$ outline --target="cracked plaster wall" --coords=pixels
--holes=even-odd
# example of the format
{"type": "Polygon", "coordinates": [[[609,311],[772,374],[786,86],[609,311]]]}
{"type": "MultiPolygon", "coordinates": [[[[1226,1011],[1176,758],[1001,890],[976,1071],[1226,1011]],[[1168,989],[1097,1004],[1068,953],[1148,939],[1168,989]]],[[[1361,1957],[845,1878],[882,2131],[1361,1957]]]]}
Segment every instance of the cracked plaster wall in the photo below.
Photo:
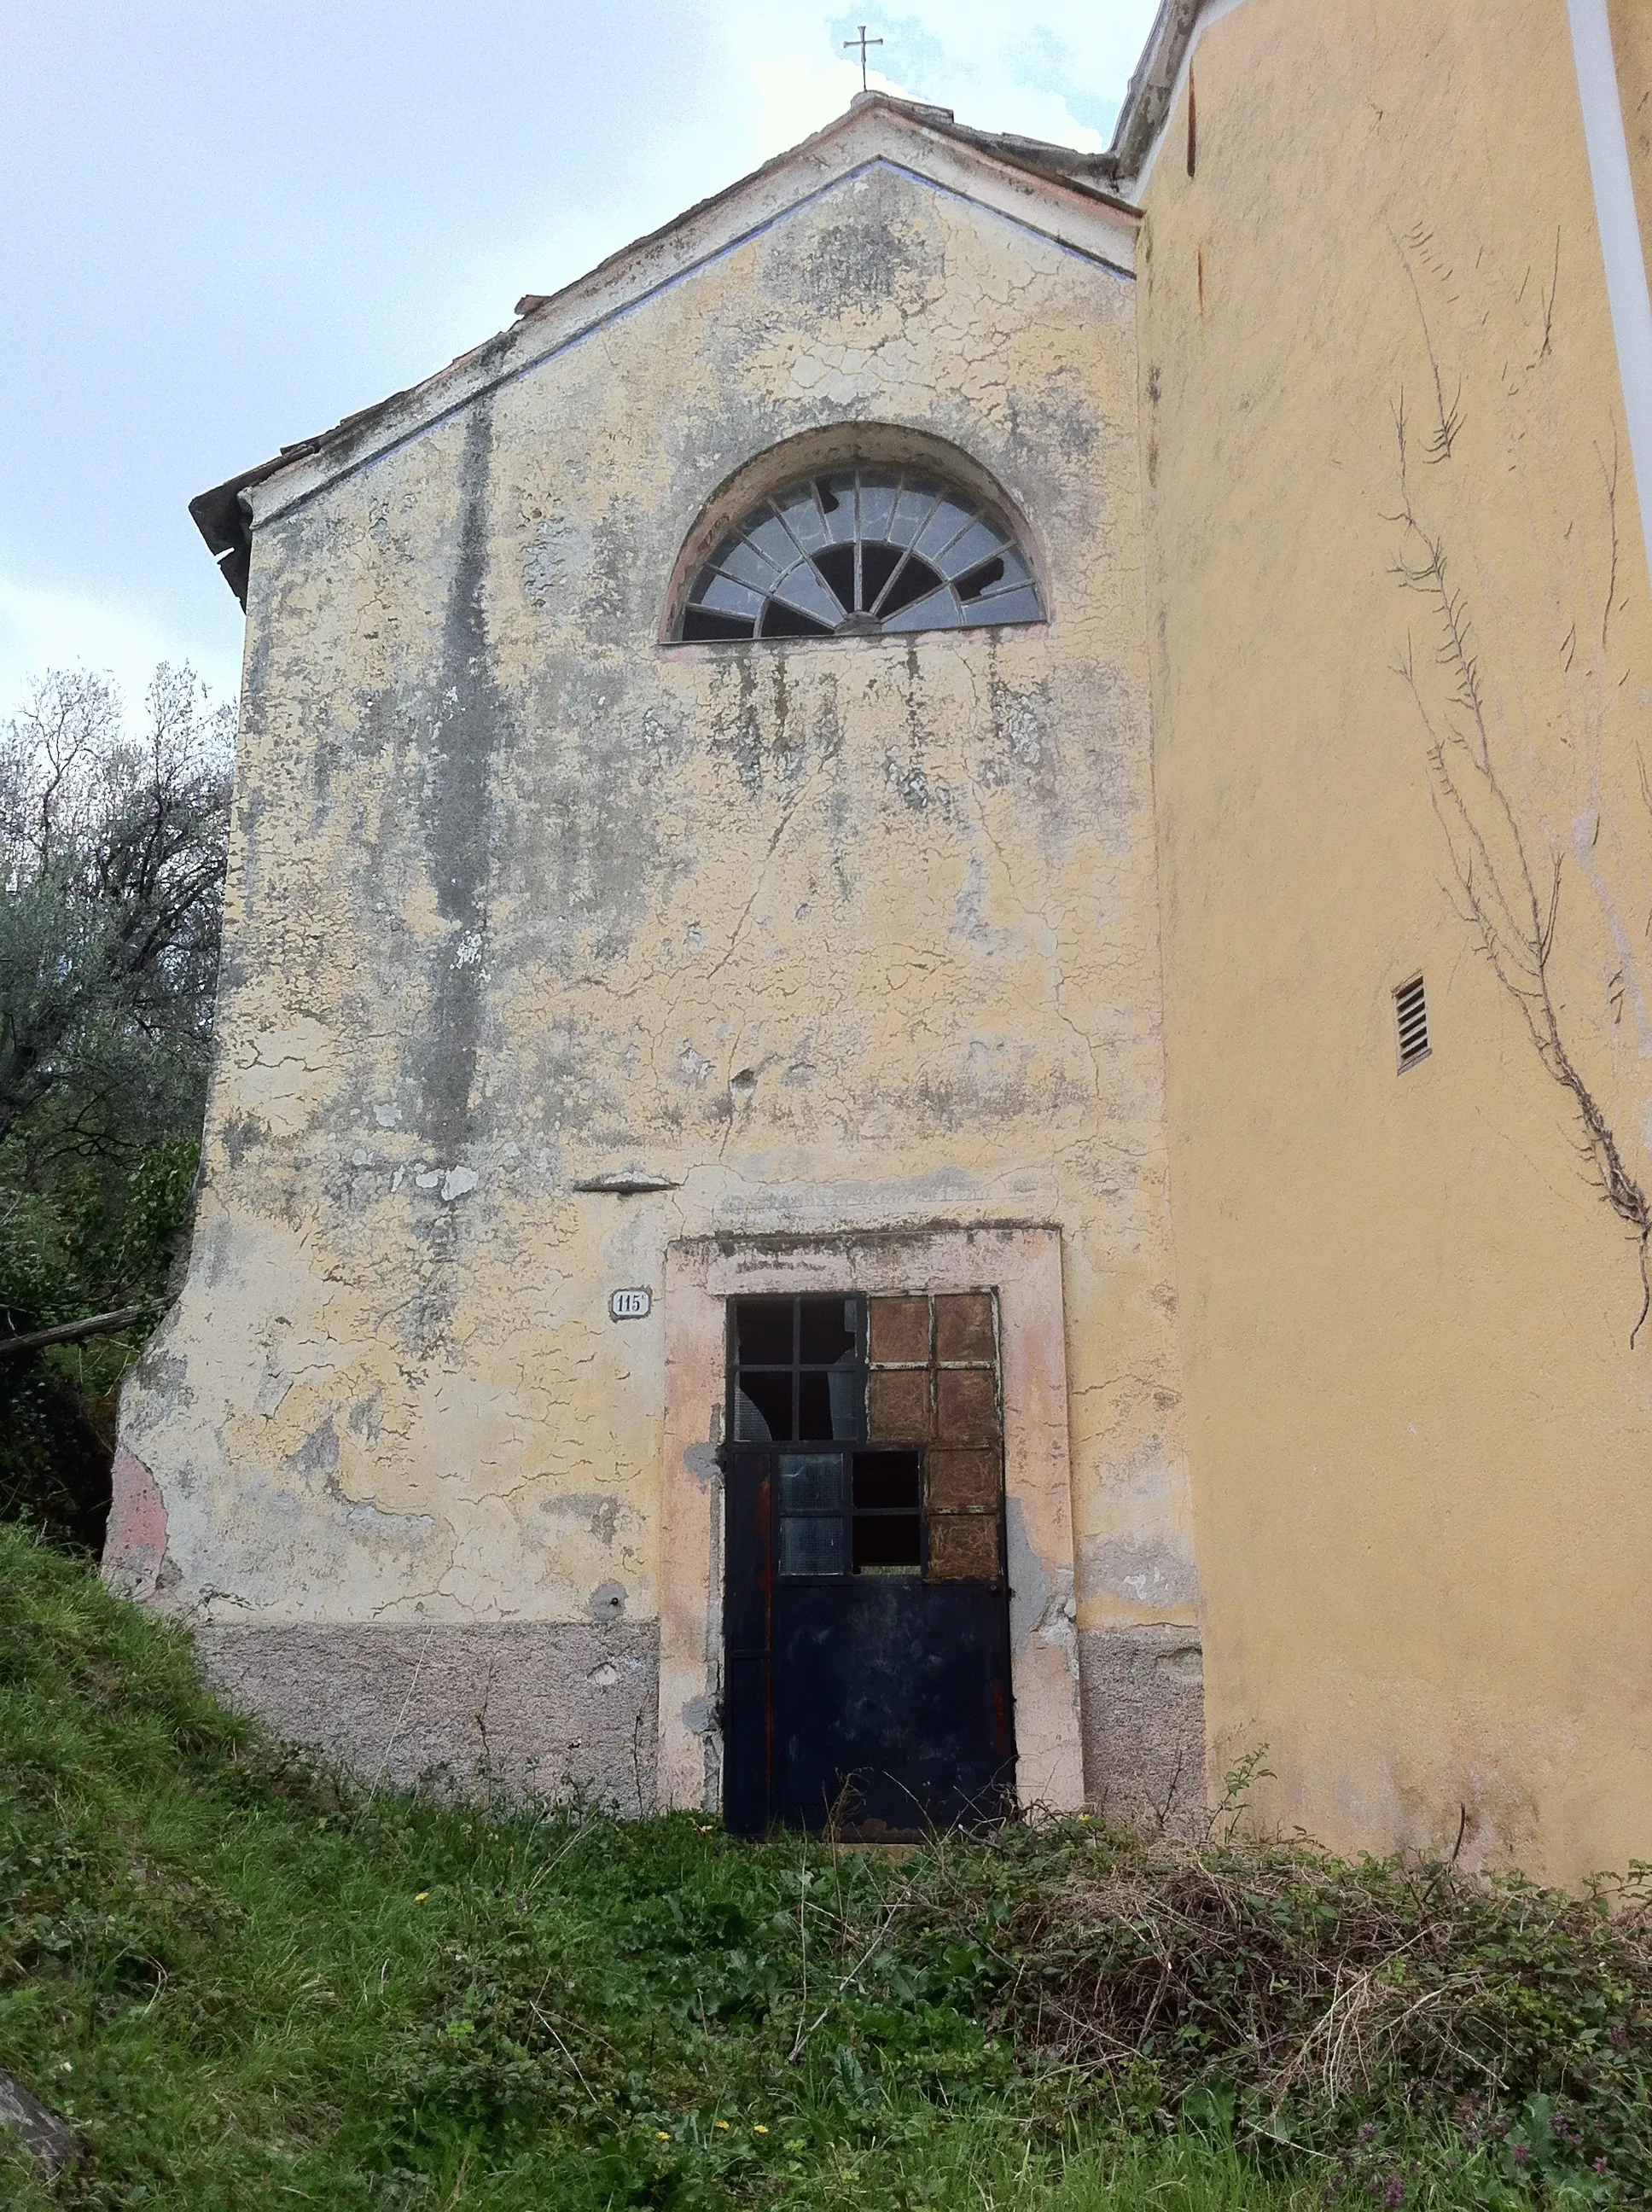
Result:
{"type": "Polygon", "coordinates": [[[1195,1622],[1163,1137],[1133,285],[1117,273],[890,167],[851,177],[559,354],[256,531],[216,1085],[188,1284],[125,1396],[122,1443],[159,1487],[167,1533],[154,1600],[219,1625],[652,1622],[659,1608],[663,1379],[658,1297],[665,1243],[684,1235],[1036,1218],[1063,1230],[1080,1629],[1195,1622]],[[1048,624],[984,634],[750,647],[661,647],[664,592],[680,546],[717,484],[763,449],[799,433],[867,420],[948,441],[988,470],[1027,517],[1052,595],[1048,624]],[[575,1186],[638,1170],[673,1187],[620,1198],[575,1186]],[[610,1288],[653,1287],[651,1320],[612,1324],[610,1288]]]}

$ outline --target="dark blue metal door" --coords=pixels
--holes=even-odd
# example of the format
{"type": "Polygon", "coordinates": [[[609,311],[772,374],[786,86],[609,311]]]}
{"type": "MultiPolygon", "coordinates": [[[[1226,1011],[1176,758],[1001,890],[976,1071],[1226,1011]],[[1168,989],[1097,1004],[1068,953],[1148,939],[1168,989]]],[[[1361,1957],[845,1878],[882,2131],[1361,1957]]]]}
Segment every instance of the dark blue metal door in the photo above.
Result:
{"type": "MultiPolygon", "coordinates": [[[[726,1450],[725,1815],[734,1832],[757,1835],[777,1825],[889,1839],[1001,1817],[1013,1798],[1014,1749],[1006,1583],[1001,1571],[1001,1488],[995,1505],[977,1462],[998,1462],[988,1446],[878,1443],[868,1435],[865,1301],[741,1301],[730,1356],[733,1441],[726,1450]],[[837,1353],[811,1370],[797,1349],[837,1353]],[[795,1310],[827,1305],[835,1336],[820,1316],[795,1310]]],[[[985,1389],[986,1358],[966,1344],[970,1358],[949,1364],[971,1387],[952,1394],[981,1420],[997,1422],[995,1376],[985,1389]]],[[[903,1406],[922,1382],[932,1435],[938,1370],[926,1353],[900,1367],[903,1406]]],[[[896,1313],[881,1317],[886,1349],[899,1351],[896,1313]]]]}
{"type": "Polygon", "coordinates": [[[834,1819],[845,1832],[906,1833],[1001,1817],[1013,1786],[1006,1603],[1001,1589],[965,1585],[926,1586],[919,1580],[869,1579],[839,1584],[780,1584],[775,1593],[774,1660],[774,1818],[784,1825],[818,1829],[834,1819]]]}

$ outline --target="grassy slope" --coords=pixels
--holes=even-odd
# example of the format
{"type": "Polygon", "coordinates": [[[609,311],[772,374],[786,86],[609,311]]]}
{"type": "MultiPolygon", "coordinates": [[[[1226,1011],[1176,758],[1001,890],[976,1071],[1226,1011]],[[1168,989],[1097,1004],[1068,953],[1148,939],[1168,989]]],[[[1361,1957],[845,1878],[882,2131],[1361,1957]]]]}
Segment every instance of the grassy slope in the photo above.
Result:
{"type": "MultiPolygon", "coordinates": [[[[349,1796],[288,1763],[201,1690],[185,1639],[106,1595],[82,1567],[0,1525],[0,2063],[80,2130],[92,2154],[52,2196],[34,2190],[0,2130],[0,2202],[186,2208],[343,2207],[893,2206],[1212,2208],[1364,2201],[1515,2203],[1543,2193],[1491,2154],[1442,2162],[1437,2133],[1412,2142],[1423,2166],[1303,2159],[1262,2169],[1235,2154],[1222,2126],[1167,2134],[1139,2096],[1089,2093],[1016,2028],[990,1924],[1007,1893],[988,1850],[960,1846],[902,1866],[792,1840],[751,1849],[680,1815],[635,1825],[349,1796]]],[[[1584,2169],[1562,2197],[1604,2196],[1584,2169]]]]}

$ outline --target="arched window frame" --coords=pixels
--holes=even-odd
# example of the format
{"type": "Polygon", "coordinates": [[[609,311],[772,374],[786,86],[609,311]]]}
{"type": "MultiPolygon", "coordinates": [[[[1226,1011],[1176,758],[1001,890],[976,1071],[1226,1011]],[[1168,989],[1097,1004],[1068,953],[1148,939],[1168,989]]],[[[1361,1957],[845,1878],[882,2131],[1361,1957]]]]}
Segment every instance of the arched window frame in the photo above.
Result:
{"type": "Polygon", "coordinates": [[[986,471],[962,451],[933,437],[872,424],[846,439],[841,431],[806,434],[758,456],[735,473],[708,503],[684,542],[674,572],[660,642],[687,647],[820,644],[1047,625],[1051,612],[1048,578],[1024,518],[986,471]],[[729,626],[726,635],[695,636],[689,614],[702,605],[705,576],[753,526],[766,526],[776,539],[784,502],[813,487],[835,485],[840,495],[851,483],[855,509],[853,531],[811,544],[793,541],[788,574],[814,555],[853,547],[855,605],[839,599],[845,617],[834,629],[817,620],[827,611],[816,598],[800,611],[816,615],[817,627],[799,620],[780,631],[763,629],[763,617],[780,599],[761,561],[742,556],[739,564],[749,592],[743,606],[762,600],[750,630],[729,626]],[[893,566],[909,572],[921,546],[928,556],[944,555],[951,573],[934,579],[950,588],[975,578],[975,590],[946,619],[926,620],[915,599],[895,606],[901,586],[885,548],[906,556],[893,566]],[[882,492],[927,492],[952,504],[958,525],[924,543],[925,517],[914,518],[911,499],[901,520],[911,537],[908,545],[890,535],[881,509],[867,530],[862,497],[869,480],[882,492]],[[983,586],[978,572],[1003,556],[1004,574],[983,586]],[[868,610],[867,570],[875,565],[884,569],[868,610]],[[878,547],[878,564],[865,563],[863,548],[878,547]],[[979,531],[976,548],[966,542],[979,531]]]}

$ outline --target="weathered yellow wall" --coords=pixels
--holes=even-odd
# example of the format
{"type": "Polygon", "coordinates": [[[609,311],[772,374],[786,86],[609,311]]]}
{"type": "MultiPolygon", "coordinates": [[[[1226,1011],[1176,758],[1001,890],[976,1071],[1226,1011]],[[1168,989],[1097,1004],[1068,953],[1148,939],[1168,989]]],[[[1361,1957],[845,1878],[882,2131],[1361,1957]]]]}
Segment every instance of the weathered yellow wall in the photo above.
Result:
{"type": "Polygon", "coordinates": [[[1395,670],[1410,653],[1436,729],[1461,726],[1436,610],[1394,575],[1404,544],[1394,412],[1404,405],[1413,511],[1442,544],[1471,634],[1495,765],[1540,872],[1563,862],[1553,975],[1564,1034],[1634,1175],[1647,1187],[1652,823],[1640,777],[1652,764],[1652,621],[1563,0],[1327,8],[1319,0],[1244,0],[1198,46],[1198,172],[1187,178],[1180,112],[1146,189],[1141,346],[1172,1161],[1213,1765],[1268,1747],[1255,1812],[1341,1846],[1450,1848],[1467,1807],[1466,1856],[1568,1878],[1648,1853],[1652,1837],[1648,1655],[1652,1647],[1652,1328],[1627,1344],[1642,1299],[1635,1250],[1579,1160],[1576,1118],[1459,916],[1418,705],[1395,670]],[[1435,1027],[1432,1058],[1397,1077],[1390,992],[1423,969],[1435,1027]]]}
{"type": "Polygon", "coordinates": [[[653,1620],[658,1609],[663,1389],[659,1322],[611,1324],[610,1288],[659,1282],[665,1245],[681,1236],[1017,1219],[1064,1227],[1082,1630],[1195,1622],[1165,1178],[1133,283],[887,167],[847,182],[257,534],[219,1062],[190,1284],[126,1403],[124,1439],[155,1474],[168,1518],[164,1598],[215,1621],[653,1620]],[[1052,586],[1051,623],[1000,633],[720,648],[659,644],[667,578],[704,501],[737,466],[793,434],[869,417],[952,441],[991,471],[1027,514],[1052,586]],[[622,1200],[573,1186],[619,1168],[670,1178],[670,1192],[622,1200]]]}
{"type": "Polygon", "coordinates": [[[1627,149],[1644,254],[1652,265],[1652,9],[1642,0],[1610,0],[1608,14],[1627,149]]]}

